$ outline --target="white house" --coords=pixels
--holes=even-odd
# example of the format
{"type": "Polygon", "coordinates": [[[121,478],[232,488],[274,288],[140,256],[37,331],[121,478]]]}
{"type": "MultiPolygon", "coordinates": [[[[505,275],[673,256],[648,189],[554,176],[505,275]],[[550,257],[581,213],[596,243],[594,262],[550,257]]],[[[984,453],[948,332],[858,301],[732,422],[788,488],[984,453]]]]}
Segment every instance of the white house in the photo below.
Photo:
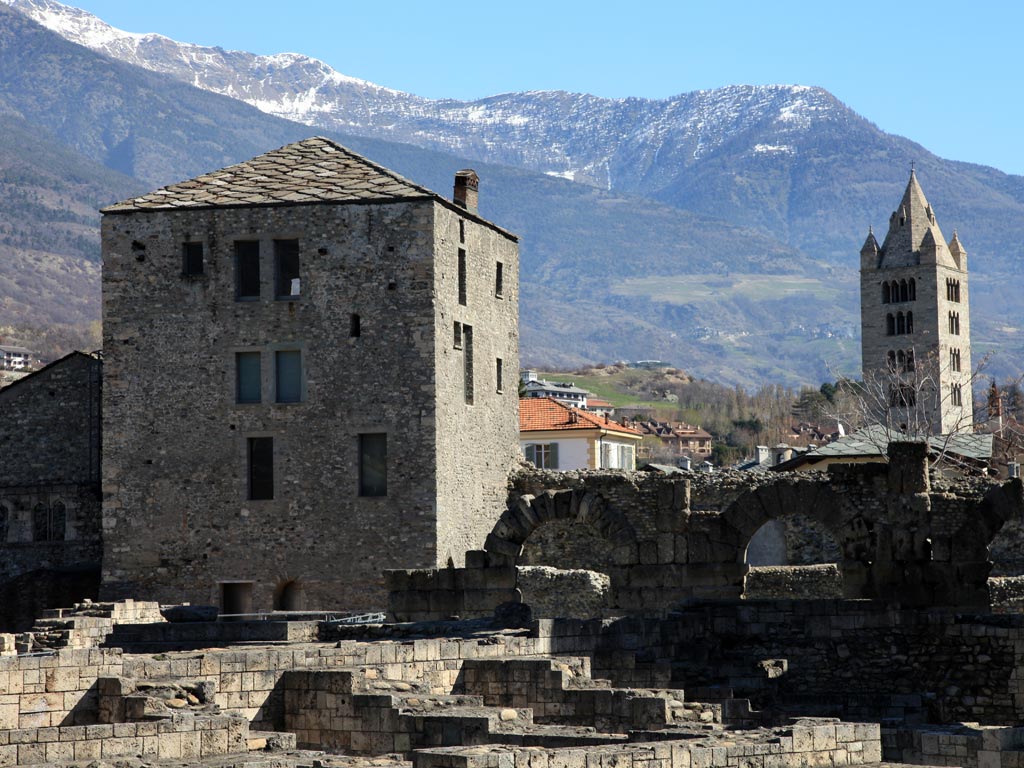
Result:
{"type": "Polygon", "coordinates": [[[552,398],[521,398],[520,403],[520,444],[525,457],[539,468],[556,469],[621,469],[631,471],[635,469],[637,448],[643,436],[639,431],[622,425],[609,418],[565,405],[552,398]]]}

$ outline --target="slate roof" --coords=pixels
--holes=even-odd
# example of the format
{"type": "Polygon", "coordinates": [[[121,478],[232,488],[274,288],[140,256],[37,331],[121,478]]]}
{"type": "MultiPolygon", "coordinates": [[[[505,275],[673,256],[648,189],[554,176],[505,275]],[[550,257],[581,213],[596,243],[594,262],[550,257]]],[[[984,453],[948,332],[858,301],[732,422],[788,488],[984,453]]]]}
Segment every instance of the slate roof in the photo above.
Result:
{"type": "Polygon", "coordinates": [[[101,212],[110,213],[146,210],[164,210],[325,202],[352,202],[376,200],[404,200],[418,198],[441,198],[437,194],[358,154],[327,138],[313,137],[271,151],[250,160],[164,187],[153,192],[108,206],[101,212]]]}
{"type": "MultiPolygon", "coordinates": [[[[882,425],[871,425],[797,457],[774,468],[780,470],[788,470],[806,464],[812,464],[828,458],[857,458],[882,457],[890,441],[900,439],[903,435],[882,425]]],[[[959,434],[928,436],[927,440],[933,454],[950,454],[982,462],[990,461],[993,451],[993,435],[986,433],[957,433],[959,434]]]]}
{"type": "Polygon", "coordinates": [[[598,415],[567,406],[551,398],[520,398],[520,431],[589,430],[600,429],[621,434],[640,437],[640,432],[598,415]]]}

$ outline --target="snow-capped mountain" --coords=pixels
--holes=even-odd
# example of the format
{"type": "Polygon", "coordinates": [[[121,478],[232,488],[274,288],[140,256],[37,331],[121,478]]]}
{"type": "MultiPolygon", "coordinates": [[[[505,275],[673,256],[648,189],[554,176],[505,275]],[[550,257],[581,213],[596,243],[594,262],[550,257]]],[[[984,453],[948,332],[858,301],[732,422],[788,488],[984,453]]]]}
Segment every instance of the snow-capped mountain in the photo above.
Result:
{"type": "MultiPolygon", "coordinates": [[[[205,172],[321,131],[442,194],[469,157],[486,182],[481,211],[521,235],[522,345],[526,361],[572,363],[636,355],[671,360],[700,375],[736,384],[775,381],[817,382],[829,374],[822,361],[856,360],[856,268],[868,224],[883,225],[903,190],[912,160],[947,235],[954,226],[971,253],[975,332],[1018,362],[1024,354],[1024,317],[1018,287],[1024,256],[1024,177],[936,157],[910,140],[884,133],[822,89],[795,86],[737,86],[661,100],[610,99],[560,92],[511,93],[471,102],[424,99],[338,74],[321,62],[294,53],[266,57],[178,43],[162,36],[122,33],[88,14],[49,0],[0,0],[0,167],[18,171],[0,175],[0,248],[46,249],[95,259],[95,229],[74,240],[86,219],[57,243],[53,226],[65,224],[67,199],[85,213],[104,202],[73,187],[81,176],[93,180],[87,191],[139,183],[145,190],[205,172]],[[31,199],[22,179],[38,177],[45,170],[45,197],[31,199]]],[[[57,304],[45,292],[21,289],[51,318],[57,304]]],[[[3,286],[14,260],[0,258],[0,304],[8,300],[3,286]]]]}
{"type": "Polygon", "coordinates": [[[418,145],[481,160],[519,166],[616,191],[653,193],[673,183],[680,169],[714,156],[717,150],[734,141],[745,141],[750,156],[797,153],[800,137],[830,115],[849,121],[852,113],[825,90],[803,86],[739,86],[689,93],[665,100],[601,98],[589,95],[552,91],[502,94],[469,102],[421,98],[338,73],[323,62],[294,52],[263,56],[178,42],[157,34],[135,34],[116,29],[87,12],[50,0],[2,0],[65,38],[128,63],[170,75],[194,86],[242,100],[270,114],[317,127],[418,145]]]}

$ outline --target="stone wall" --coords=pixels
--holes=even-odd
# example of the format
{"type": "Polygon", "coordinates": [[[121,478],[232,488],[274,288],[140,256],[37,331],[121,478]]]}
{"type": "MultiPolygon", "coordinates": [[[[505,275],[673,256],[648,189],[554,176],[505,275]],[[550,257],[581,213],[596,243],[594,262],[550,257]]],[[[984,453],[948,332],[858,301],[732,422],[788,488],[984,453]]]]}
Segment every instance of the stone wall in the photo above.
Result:
{"type": "Polygon", "coordinates": [[[751,567],[746,576],[743,596],[748,599],[834,599],[842,597],[843,586],[841,573],[835,564],[799,566],[771,566],[751,567]]]}
{"type": "MultiPolygon", "coordinates": [[[[506,505],[508,475],[519,458],[518,382],[519,368],[519,260],[517,243],[505,234],[477,223],[463,212],[435,203],[433,207],[434,223],[434,373],[437,396],[430,416],[436,430],[436,565],[463,565],[466,551],[477,549],[506,505]],[[459,304],[458,250],[466,252],[466,303],[459,304]],[[467,404],[466,358],[472,362],[472,404],[467,404]],[[463,325],[461,349],[455,347],[454,324],[463,325]],[[501,292],[497,292],[496,273],[499,262],[502,271],[501,292]],[[497,362],[500,358],[502,381],[497,380],[497,362]],[[465,327],[472,327],[471,340],[465,327]]],[[[401,379],[407,375],[405,367],[396,367],[391,375],[401,379]]],[[[386,596],[378,592],[381,607],[386,596]]]]}
{"type": "Polygon", "coordinates": [[[583,646],[595,649],[591,663],[594,676],[610,678],[615,685],[670,685],[695,692],[710,686],[730,689],[736,697],[750,698],[754,709],[839,716],[848,719],[898,718],[908,723],[973,721],[988,724],[1016,723],[1024,713],[1024,683],[1015,672],[1024,659],[1024,616],[971,616],[948,611],[899,610],[871,601],[776,600],[710,603],[681,610],[665,620],[626,618],[613,622],[555,622],[540,631],[552,634],[552,651],[579,654],[583,646]]]}
{"type": "Polygon", "coordinates": [[[521,591],[523,602],[530,606],[533,618],[554,618],[561,617],[592,618],[604,616],[608,610],[608,595],[610,587],[608,576],[594,571],[557,569],[545,566],[519,566],[517,570],[517,587],[521,591]]]}
{"type": "Polygon", "coordinates": [[[304,596],[301,608],[370,610],[384,606],[383,569],[461,562],[465,543],[484,536],[502,510],[507,473],[516,451],[517,261],[515,240],[469,215],[459,216],[434,199],[384,204],[278,206],[106,215],[103,222],[105,395],[103,598],[128,596],[172,602],[219,603],[221,582],[252,582],[252,610],[269,610],[290,583],[304,596]],[[359,495],[359,434],[387,435],[387,495],[359,495]],[[302,296],[287,300],[273,299],[274,238],[298,238],[302,296]],[[249,500],[246,446],[251,437],[273,438],[273,499],[249,500]],[[262,299],[235,301],[234,242],[260,241],[262,299]],[[303,377],[301,403],[275,403],[275,352],[300,351],[303,377]],[[237,404],[235,362],[238,352],[260,353],[262,390],[260,403],[237,404]],[[465,402],[465,350],[453,349],[453,322],[473,326],[474,403],[465,402]],[[205,268],[202,276],[182,277],[182,243],[198,241],[205,247],[205,268]],[[468,252],[468,302],[458,305],[458,248],[468,252]],[[504,296],[494,296],[495,261],[504,261],[504,296]],[[495,360],[501,357],[510,384],[496,392],[495,360]]]}
{"type": "Polygon", "coordinates": [[[0,656],[0,733],[8,729],[28,729],[93,724],[97,722],[98,701],[97,684],[98,677],[122,674],[122,655],[120,649],[70,649],[43,656],[0,656]]]}
{"type": "Polygon", "coordinates": [[[75,352],[14,384],[0,390],[0,451],[5,459],[0,464],[0,487],[94,484],[99,481],[100,422],[99,417],[101,362],[93,356],[75,352]]]}
{"type": "Polygon", "coordinates": [[[96,357],[76,352],[0,391],[0,534],[0,631],[24,630],[42,610],[96,596],[101,549],[101,513],[99,489],[101,364],[96,357]]]}
{"type": "Polygon", "coordinates": [[[486,539],[483,550],[467,554],[466,569],[390,574],[392,616],[405,620],[484,616],[504,601],[522,602],[521,591],[512,576],[525,551],[535,563],[538,550],[527,543],[550,524],[577,526],[586,541],[597,531],[607,544],[607,550],[596,548],[591,562],[580,548],[577,566],[607,574],[610,580],[608,609],[611,614],[653,612],[687,599],[742,597],[748,568],[744,555],[751,538],[769,522],[802,513],[840,547],[841,595],[848,598],[875,599],[902,604],[989,607],[987,545],[1006,521],[1018,518],[1024,510],[1024,495],[1019,479],[1002,484],[982,478],[930,478],[923,443],[892,444],[888,464],[835,465],[826,473],[694,473],[680,478],[649,473],[524,471],[512,477],[508,508],[486,539]]]}

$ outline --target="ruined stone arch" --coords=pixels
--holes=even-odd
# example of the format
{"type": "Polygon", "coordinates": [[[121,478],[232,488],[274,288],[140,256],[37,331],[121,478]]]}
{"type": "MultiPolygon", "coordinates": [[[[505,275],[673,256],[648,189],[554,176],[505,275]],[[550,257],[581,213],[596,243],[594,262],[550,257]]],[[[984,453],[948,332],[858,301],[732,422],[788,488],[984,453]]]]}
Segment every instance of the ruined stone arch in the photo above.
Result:
{"type": "Polygon", "coordinates": [[[978,504],[975,514],[971,515],[953,536],[951,542],[953,562],[958,563],[979,563],[989,560],[989,547],[1006,523],[1024,517],[1024,486],[1021,479],[1017,478],[990,489],[978,504]]]}
{"type": "Polygon", "coordinates": [[[721,516],[727,539],[737,542],[736,562],[743,562],[748,543],[755,533],[766,523],[772,520],[782,519],[794,513],[801,513],[822,527],[831,535],[842,550],[844,559],[849,557],[852,530],[843,517],[843,498],[820,480],[795,480],[785,479],[747,491],[725,508],[721,516]]]}
{"type": "Polygon", "coordinates": [[[599,493],[580,489],[548,490],[536,496],[526,494],[519,497],[508,507],[487,537],[484,548],[492,558],[502,558],[512,563],[520,556],[525,542],[533,532],[546,523],[554,521],[569,521],[590,526],[611,543],[615,550],[626,549],[636,550],[636,533],[624,514],[606,501],[599,493]]]}

